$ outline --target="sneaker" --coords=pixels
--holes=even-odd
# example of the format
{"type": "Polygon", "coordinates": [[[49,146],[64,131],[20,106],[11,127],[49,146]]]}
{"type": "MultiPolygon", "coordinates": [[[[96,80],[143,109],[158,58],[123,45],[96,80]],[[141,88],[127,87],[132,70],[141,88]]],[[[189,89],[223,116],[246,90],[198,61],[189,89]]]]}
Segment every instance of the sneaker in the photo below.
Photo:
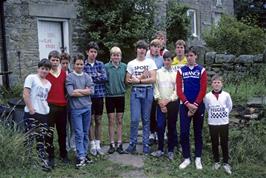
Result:
{"type": "Polygon", "coordinates": [[[218,162],[215,162],[212,168],[214,170],[218,170],[221,166],[222,165],[218,162]]]}
{"type": "Polygon", "coordinates": [[[113,154],[115,152],[115,148],[114,148],[113,144],[110,144],[110,147],[108,151],[109,154],[113,154]]]}
{"type": "Polygon", "coordinates": [[[50,162],[47,160],[42,160],[41,166],[42,170],[46,172],[50,172],[52,169],[49,165],[48,163],[50,162]]]}
{"type": "Polygon", "coordinates": [[[200,157],[196,157],[195,162],[196,169],[200,170],[204,169],[203,168],[201,161],[201,158],[200,157]]]}
{"type": "Polygon", "coordinates": [[[155,134],[151,133],[149,137],[149,144],[150,146],[154,144],[155,144],[155,134]]]}
{"type": "Polygon", "coordinates": [[[131,143],[130,143],[125,151],[125,153],[130,154],[128,153],[132,154],[136,152],[136,145],[131,143]]]}
{"type": "Polygon", "coordinates": [[[230,165],[226,163],[226,164],[223,165],[223,167],[226,173],[230,175],[232,174],[231,167],[230,165]]]}
{"type": "Polygon", "coordinates": [[[158,157],[160,157],[164,155],[164,152],[160,151],[162,150],[158,150],[156,151],[151,153],[152,156],[160,158],[158,157]]]}
{"type": "Polygon", "coordinates": [[[102,155],[100,156],[104,155],[104,153],[101,148],[97,148],[97,150],[96,148],[97,154],[102,155]]]}
{"type": "Polygon", "coordinates": [[[85,159],[85,163],[88,164],[92,164],[93,162],[93,160],[87,155],[85,159]]]}
{"type": "Polygon", "coordinates": [[[150,154],[150,146],[148,145],[144,145],[143,148],[143,154],[146,154],[144,155],[150,154]]]}
{"type": "Polygon", "coordinates": [[[55,166],[55,164],[54,159],[53,158],[48,160],[48,164],[53,170],[55,166]]]}
{"type": "Polygon", "coordinates": [[[179,165],[179,169],[184,169],[189,165],[190,165],[191,162],[189,158],[188,158],[184,159],[184,161],[179,165]]]}
{"type": "Polygon", "coordinates": [[[123,147],[121,143],[117,148],[116,151],[120,154],[124,154],[125,152],[123,149],[123,147]]]}
{"type": "Polygon", "coordinates": [[[85,158],[81,159],[77,158],[76,163],[76,168],[78,169],[85,166],[86,164],[86,159],[85,158]]]}
{"type": "Polygon", "coordinates": [[[65,164],[67,164],[71,161],[67,158],[69,157],[60,157],[61,161],[65,164]]]}
{"type": "Polygon", "coordinates": [[[96,148],[92,148],[91,150],[90,148],[90,153],[94,156],[98,155],[97,154],[97,152],[96,148]]]}
{"type": "Polygon", "coordinates": [[[172,161],[173,159],[174,161],[174,153],[172,152],[168,152],[168,159],[172,161]]]}

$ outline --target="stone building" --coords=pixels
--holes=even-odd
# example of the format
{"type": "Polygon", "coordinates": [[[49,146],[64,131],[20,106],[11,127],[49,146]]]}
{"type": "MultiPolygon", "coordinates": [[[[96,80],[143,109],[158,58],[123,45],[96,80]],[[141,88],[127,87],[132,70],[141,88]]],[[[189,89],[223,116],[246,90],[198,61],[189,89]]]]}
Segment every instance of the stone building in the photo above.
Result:
{"type": "Polygon", "coordinates": [[[202,39],[202,35],[205,30],[212,25],[218,23],[220,19],[222,14],[233,15],[234,15],[234,0],[157,0],[156,3],[157,9],[156,13],[157,19],[156,17],[155,22],[156,26],[162,27],[163,28],[158,30],[162,30],[165,26],[166,8],[168,2],[171,1],[176,1],[180,3],[184,4],[190,9],[186,12],[189,17],[191,22],[191,35],[189,39],[189,44],[194,45],[200,46],[204,45],[204,41],[202,39]]]}
{"type": "MultiPolygon", "coordinates": [[[[78,17],[77,11],[78,5],[77,0],[6,0],[2,1],[4,10],[0,12],[4,17],[5,29],[6,50],[7,54],[5,59],[3,55],[3,36],[0,37],[0,45],[1,71],[9,71],[13,72],[9,76],[10,85],[13,85],[24,80],[25,76],[32,72],[36,72],[36,65],[41,58],[47,58],[50,50],[59,50],[64,49],[72,54],[78,52],[78,40],[80,29],[82,24],[80,19],[78,17]],[[8,64],[8,69],[3,66],[5,60],[6,60],[8,64]]],[[[4,23],[1,21],[0,26],[4,23]]],[[[1,34],[3,30],[0,30],[1,34]]]]}
{"type": "MultiPolygon", "coordinates": [[[[42,58],[47,58],[48,52],[52,50],[59,50],[63,49],[72,54],[79,52],[78,41],[82,36],[83,23],[78,14],[78,0],[1,0],[0,3],[4,10],[0,9],[1,18],[0,21],[0,62],[0,83],[8,84],[13,85],[19,82],[23,82],[26,75],[32,72],[35,72],[38,61],[42,58]],[[7,75],[8,71],[13,73],[7,75]]],[[[190,42],[194,44],[200,45],[204,44],[201,37],[204,30],[211,25],[217,23],[223,13],[229,14],[233,15],[233,0],[178,0],[182,3],[184,3],[190,7],[187,14],[191,19],[191,35],[190,42]]],[[[158,18],[154,20],[156,24],[162,24],[162,28],[165,24],[165,17],[166,7],[168,0],[156,0],[157,9],[156,13],[158,18]]]]}

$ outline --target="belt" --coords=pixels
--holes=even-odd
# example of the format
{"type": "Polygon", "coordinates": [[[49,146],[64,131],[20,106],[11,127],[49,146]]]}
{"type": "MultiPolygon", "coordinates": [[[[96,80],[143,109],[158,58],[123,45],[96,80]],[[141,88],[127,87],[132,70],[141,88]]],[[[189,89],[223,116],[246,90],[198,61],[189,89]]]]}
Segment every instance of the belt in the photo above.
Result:
{"type": "Polygon", "coordinates": [[[132,86],[132,88],[153,88],[153,86],[132,86]]]}

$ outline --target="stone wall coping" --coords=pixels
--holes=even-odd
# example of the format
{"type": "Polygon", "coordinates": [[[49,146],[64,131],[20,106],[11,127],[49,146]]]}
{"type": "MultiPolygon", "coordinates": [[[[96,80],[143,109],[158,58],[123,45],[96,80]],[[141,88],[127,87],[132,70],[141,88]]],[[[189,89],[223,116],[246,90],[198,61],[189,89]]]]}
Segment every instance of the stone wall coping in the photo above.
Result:
{"type": "Polygon", "coordinates": [[[77,14],[76,13],[76,8],[73,3],[62,2],[55,4],[54,2],[52,3],[41,4],[39,3],[29,3],[29,15],[32,16],[42,17],[57,18],[68,18],[66,19],[76,18],[77,14]]]}

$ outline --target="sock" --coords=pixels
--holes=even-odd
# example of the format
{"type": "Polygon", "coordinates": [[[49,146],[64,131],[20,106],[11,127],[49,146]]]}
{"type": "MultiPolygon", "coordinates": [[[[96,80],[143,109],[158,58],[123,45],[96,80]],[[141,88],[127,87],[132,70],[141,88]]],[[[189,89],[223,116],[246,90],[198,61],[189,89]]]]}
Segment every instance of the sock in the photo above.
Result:
{"type": "Polygon", "coordinates": [[[118,141],[117,144],[118,142],[118,146],[122,144],[122,141],[118,141]]]}
{"type": "Polygon", "coordinates": [[[95,140],[96,149],[101,149],[100,146],[100,140],[95,140]]]}
{"type": "Polygon", "coordinates": [[[115,144],[113,140],[111,143],[111,144],[114,148],[115,146],[115,144]]]}
{"type": "Polygon", "coordinates": [[[91,149],[96,149],[95,141],[93,139],[90,143],[91,149]]]}

